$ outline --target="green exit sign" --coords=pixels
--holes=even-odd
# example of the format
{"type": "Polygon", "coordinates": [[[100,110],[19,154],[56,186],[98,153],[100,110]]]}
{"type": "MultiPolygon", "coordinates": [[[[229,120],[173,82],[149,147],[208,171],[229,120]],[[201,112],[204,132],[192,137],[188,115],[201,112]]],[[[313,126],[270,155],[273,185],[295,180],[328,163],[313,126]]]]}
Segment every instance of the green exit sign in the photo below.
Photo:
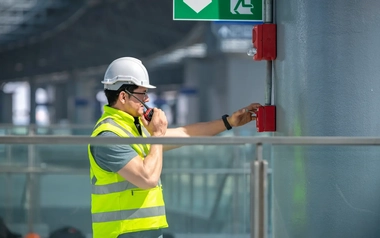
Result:
{"type": "Polygon", "coordinates": [[[187,20],[210,21],[242,21],[263,22],[263,0],[173,0],[173,20],[187,20]]]}

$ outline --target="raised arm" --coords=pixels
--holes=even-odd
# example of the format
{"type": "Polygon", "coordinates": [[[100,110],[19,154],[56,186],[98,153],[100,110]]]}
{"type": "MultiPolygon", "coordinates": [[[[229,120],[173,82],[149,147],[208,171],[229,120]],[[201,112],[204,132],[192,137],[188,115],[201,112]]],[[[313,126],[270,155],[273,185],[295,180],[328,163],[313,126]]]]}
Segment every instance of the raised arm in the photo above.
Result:
{"type": "MultiPolygon", "coordinates": [[[[222,119],[212,121],[196,123],[176,128],[169,128],[166,132],[165,137],[180,137],[203,136],[213,136],[219,134],[227,129],[222,119]]],[[[241,109],[235,112],[229,117],[226,118],[231,127],[238,127],[246,124],[256,119],[256,114],[257,110],[261,105],[258,103],[253,103],[248,106],[241,109]]],[[[173,146],[165,145],[163,150],[168,150],[180,147],[178,146],[173,146]]]]}

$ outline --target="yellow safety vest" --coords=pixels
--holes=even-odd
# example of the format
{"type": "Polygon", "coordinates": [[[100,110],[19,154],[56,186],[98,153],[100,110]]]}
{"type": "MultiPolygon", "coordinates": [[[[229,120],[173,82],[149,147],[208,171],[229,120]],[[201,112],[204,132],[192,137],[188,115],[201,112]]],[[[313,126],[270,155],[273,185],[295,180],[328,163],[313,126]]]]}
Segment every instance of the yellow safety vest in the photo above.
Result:
{"type": "MultiPolygon", "coordinates": [[[[126,180],[117,173],[107,171],[99,167],[95,161],[89,144],[88,151],[90,166],[90,176],[92,183],[92,202],[91,206],[92,218],[93,238],[117,238],[120,234],[164,228],[168,227],[166,218],[164,201],[162,191],[162,187],[160,183],[154,188],[150,189],[141,189],[126,180]]],[[[134,118],[130,115],[122,111],[108,106],[104,106],[104,112],[102,116],[98,121],[91,136],[94,137],[105,131],[110,131],[121,137],[136,137],[140,136],[134,124],[134,118]]],[[[149,153],[150,145],[134,144],[131,147],[139,154],[142,159],[149,153]]],[[[149,136],[149,134],[141,124],[143,131],[143,137],[149,136]]]]}

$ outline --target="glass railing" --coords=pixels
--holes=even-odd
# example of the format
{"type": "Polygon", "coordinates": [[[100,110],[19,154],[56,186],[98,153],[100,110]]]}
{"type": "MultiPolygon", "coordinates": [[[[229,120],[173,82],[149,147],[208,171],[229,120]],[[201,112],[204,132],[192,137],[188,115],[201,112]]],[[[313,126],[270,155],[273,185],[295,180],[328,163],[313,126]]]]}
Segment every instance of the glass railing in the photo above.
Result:
{"type": "MultiPolygon", "coordinates": [[[[5,189],[0,190],[0,217],[3,217],[12,230],[24,234],[33,230],[43,237],[48,237],[49,233],[63,226],[74,226],[91,238],[90,192],[89,168],[86,139],[81,138],[81,143],[61,143],[48,138],[47,143],[29,143],[0,144],[0,186],[5,189]]],[[[188,145],[165,153],[163,170],[161,178],[163,184],[169,228],[164,231],[174,234],[188,236],[202,236],[223,235],[230,238],[232,233],[237,236],[248,237],[250,228],[249,217],[249,185],[250,171],[249,164],[254,158],[255,151],[254,146],[243,143],[237,145],[188,145]]],[[[8,127],[2,126],[0,130],[1,135],[15,137],[24,136],[28,138],[60,135],[55,138],[62,138],[68,134],[73,133],[73,128],[81,132],[76,134],[73,139],[77,140],[79,136],[90,135],[92,128],[87,126],[66,128],[63,133],[61,127],[8,127]]],[[[240,136],[249,137],[256,132],[251,128],[245,129],[228,131],[219,135],[221,137],[240,136]]]]}
{"type": "MultiPolygon", "coordinates": [[[[0,184],[4,185],[0,193],[0,215],[15,229],[23,233],[29,229],[28,218],[33,220],[33,225],[42,236],[46,237],[51,231],[67,225],[76,227],[87,234],[91,233],[90,201],[89,197],[91,193],[87,153],[87,145],[64,144],[66,145],[38,144],[40,145],[6,145],[6,150],[12,150],[9,157],[0,156],[0,184]],[[31,152],[34,158],[31,165],[31,152]],[[25,224],[22,229],[19,224],[25,224]]],[[[249,234],[249,162],[253,159],[253,155],[246,153],[250,146],[242,145],[229,146],[205,145],[192,145],[169,151],[164,154],[164,165],[163,172],[161,177],[166,205],[168,221],[170,225],[168,232],[190,234],[249,234]]]]}
{"type": "MultiPolygon", "coordinates": [[[[333,167],[338,163],[351,160],[358,166],[357,158],[375,159],[378,154],[376,148],[368,146],[380,146],[380,138],[287,137],[230,136],[230,133],[217,137],[179,138],[91,138],[84,136],[0,136],[0,187],[0,214],[14,231],[24,234],[31,231],[37,232],[43,237],[48,237],[49,233],[63,226],[74,226],[91,238],[90,189],[89,171],[86,144],[150,143],[187,145],[165,153],[163,170],[161,178],[164,190],[169,228],[164,230],[180,238],[195,237],[207,238],[214,237],[271,237],[276,224],[277,234],[292,218],[301,223],[310,214],[311,210],[305,196],[310,196],[310,192],[306,188],[312,182],[305,179],[305,173],[320,173],[327,177],[342,172],[333,167]],[[294,205],[288,212],[282,209],[290,202],[280,199],[272,193],[272,186],[277,186],[276,191],[292,198],[294,205]],[[310,160],[330,161],[329,167],[306,167],[310,160]],[[273,184],[271,179],[276,179],[277,183],[273,184]]],[[[332,189],[344,188],[344,180],[341,185],[325,183],[332,189]]]]}

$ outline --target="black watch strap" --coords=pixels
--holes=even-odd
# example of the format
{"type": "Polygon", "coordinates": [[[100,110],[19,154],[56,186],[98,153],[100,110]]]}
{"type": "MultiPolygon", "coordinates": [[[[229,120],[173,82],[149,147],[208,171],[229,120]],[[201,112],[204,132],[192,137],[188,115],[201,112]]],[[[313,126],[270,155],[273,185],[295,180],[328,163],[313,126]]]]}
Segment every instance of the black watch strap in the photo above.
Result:
{"type": "Polygon", "coordinates": [[[227,117],[228,117],[230,116],[226,114],[222,116],[222,119],[227,130],[231,130],[232,128],[232,127],[229,123],[227,119],[227,117]]]}

